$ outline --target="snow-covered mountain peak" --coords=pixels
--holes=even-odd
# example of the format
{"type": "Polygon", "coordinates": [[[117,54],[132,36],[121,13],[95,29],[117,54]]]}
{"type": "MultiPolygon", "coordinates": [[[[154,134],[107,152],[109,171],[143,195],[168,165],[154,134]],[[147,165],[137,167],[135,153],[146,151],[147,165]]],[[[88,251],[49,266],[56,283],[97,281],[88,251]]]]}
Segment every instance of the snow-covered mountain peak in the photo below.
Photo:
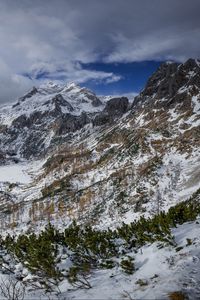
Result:
{"type": "Polygon", "coordinates": [[[66,85],[66,88],[71,89],[75,89],[73,88],[80,89],[82,88],[76,83],[72,81],[70,83],[69,81],[66,85]]]}
{"type": "Polygon", "coordinates": [[[44,83],[43,83],[38,87],[38,91],[39,91],[43,94],[50,94],[59,93],[63,88],[63,86],[62,85],[57,83],[58,82],[49,81],[44,83]]]}
{"type": "Polygon", "coordinates": [[[53,113],[54,118],[60,116],[60,114],[64,114],[69,113],[73,115],[78,116],[82,114],[82,112],[91,113],[99,112],[103,110],[104,106],[97,96],[91,91],[86,88],[80,86],[73,82],[66,84],[59,84],[56,82],[49,81],[37,87],[34,87],[30,90],[23,96],[19,98],[17,102],[13,105],[9,105],[1,109],[0,110],[0,120],[2,124],[7,125],[11,124],[14,120],[22,115],[29,117],[33,114],[37,112],[41,114],[48,114],[53,113]]]}
{"type": "Polygon", "coordinates": [[[37,88],[42,92],[46,91],[45,92],[50,94],[53,93],[64,91],[70,91],[74,90],[74,92],[77,91],[81,90],[81,87],[76,83],[75,82],[59,83],[55,81],[48,81],[42,84],[37,88]]]}
{"type": "Polygon", "coordinates": [[[80,94],[84,92],[84,95],[86,90],[88,94],[89,93],[94,94],[93,92],[85,88],[83,88],[76,83],[75,82],[59,83],[53,81],[49,81],[42,84],[38,87],[38,91],[42,94],[53,94],[60,93],[64,94],[68,97],[72,95],[76,95],[80,93],[80,94]]]}

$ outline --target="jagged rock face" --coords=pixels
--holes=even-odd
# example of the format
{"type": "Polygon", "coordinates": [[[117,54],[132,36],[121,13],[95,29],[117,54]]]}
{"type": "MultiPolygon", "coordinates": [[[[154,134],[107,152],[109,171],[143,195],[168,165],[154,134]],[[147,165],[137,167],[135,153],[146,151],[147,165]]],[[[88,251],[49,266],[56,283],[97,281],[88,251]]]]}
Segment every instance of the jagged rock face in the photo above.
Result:
{"type": "Polygon", "coordinates": [[[97,107],[102,105],[102,103],[98,97],[96,97],[96,95],[92,93],[91,93],[87,95],[87,91],[88,91],[88,90],[84,88],[80,90],[82,91],[81,92],[85,94],[86,94],[88,98],[91,102],[92,106],[97,107]]]}
{"type": "Polygon", "coordinates": [[[105,112],[111,115],[122,115],[127,112],[128,108],[129,101],[128,100],[126,97],[121,97],[119,98],[113,98],[109,100],[106,104],[105,109],[104,107],[104,112],[105,112]]]}
{"type": "Polygon", "coordinates": [[[19,99],[19,103],[18,101],[14,106],[13,104],[13,108],[19,105],[21,101],[22,102],[23,102],[27,99],[30,98],[38,93],[38,91],[36,87],[33,87],[31,91],[29,92],[24,96],[19,99]]]}
{"type": "Polygon", "coordinates": [[[59,113],[63,112],[62,111],[61,107],[63,106],[68,108],[67,109],[70,111],[73,111],[74,110],[71,104],[65,100],[61,94],[59,94],[57,95],[52,99],[52,103],[54,103],[55,107],[55,111],[59,113]]]}
{"type": "Polygon", "coordinates": [[[82,112],[80,116],[74,116],[69,114],[65,114],[63,117],[58,120],[57,125],[58,129],[56,131],[56,135],[63,135],[70,132],[74,132],[81,129],[82,128],[91,121],[90,119],[85,112],[82,112]]]}
{"type": "Polygon", "coordinates": [[[182,101],[179,95],[183,93],[185,88],[186,91],[190,87],[195,95],[195,87],[200,88],[200,61],[192,59],[190,59],[183,64],[171,63],[166,63],[162,64],[156,72],[152,75],[148,81],[146,86],[139,96],[134,100],[133,107],[142,101],[144,101],[149,98],[171,100],[166,103],[174,104],[173,103],[182,101]]]}
{"type": "Polygon", "coordinates": [[[117,98],[112,98],[106,102],[106,105],[104,109],[101,114],[96,115],[93,121],[93,125],[96,126],[101,126],[110,123],[114,123],[112,122],[117,118],[121,117],[122,115],[128,111],[129,103],[128,99],[125,97],[119,97],[117,98]]]}
{"type": "Polygon", "coordinates": [[[176,84],[176,80],[171,76],[177,71],[178,65],[179,64],[173,63],[167,63],[169,64],[165,64],[161,65],[156,73],[152,75],[152,77],[148,80],[147,85],[144,90],[144,91],[141,96],[152,96],[157,93],[157,97],[160,98],[167,96],[171,97],[174,92],[174,86],[172,85],[176,84]]]}
{"type": "Polygon", "coordinates": [[[95,107],[97,107],[103,104],[102,103],[97,97],[90,96],[90,100],[92,100],[92,105],[95,107]]]}
{"type": "Polygon", "coordinates": [[[95,119],[94,117],[92,124],[93,122],[93,126],[101,126],[111,123],[113,120],[112,116],[106,113],[101,113],[97,115],[96,114],[95,119]]]}
{"type": "Polygon", "coordinates": [[[17,129],[20,128],[18,129],[22,128],[21,129],[25,127],[29,127],[30,123],[29,120],[30,119],[25,116],[27,115],[22,115],[20,116],[14,120],[13,119],[12,126],[17,129]]]}

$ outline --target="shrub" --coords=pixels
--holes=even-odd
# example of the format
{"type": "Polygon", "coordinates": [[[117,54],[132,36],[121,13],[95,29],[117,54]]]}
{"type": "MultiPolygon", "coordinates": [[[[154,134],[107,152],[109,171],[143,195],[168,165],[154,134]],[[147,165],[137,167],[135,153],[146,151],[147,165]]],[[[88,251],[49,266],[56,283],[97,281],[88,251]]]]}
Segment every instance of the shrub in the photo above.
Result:
{"type": "Polygon", "coordinates": [[[120,264],[121,267],[127,275],[128,273],[129,275],[134,273],[135,269],[134,262],[133,264],[132,258],[128,257],[127,259],[123,259],[120,264]]]}

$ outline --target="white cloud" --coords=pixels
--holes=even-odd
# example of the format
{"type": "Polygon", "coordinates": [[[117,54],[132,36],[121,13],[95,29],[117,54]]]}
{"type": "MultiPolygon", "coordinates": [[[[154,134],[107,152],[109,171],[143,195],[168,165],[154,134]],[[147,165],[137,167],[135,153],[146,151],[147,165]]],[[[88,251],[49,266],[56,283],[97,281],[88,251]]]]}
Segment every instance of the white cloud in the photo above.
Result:
{"type": "MultiPolygon", "coordinates": [[[[12,7],[0,11],[0,19],[3,25],[0,30],[0,39],[2,47],[0,49],[0,85],[1,91],[0,98],[0,102],[12,101],[13,99],[18,97],[22,94],[34,84],[37,85],[37,75],[42,72],[48,74],[48,79],[54,79],[62,76],[67,81],[75,81],[81,83],[91,79],[94,80],[110,80],[110,82],[116,81],[121,78],[116,76],[112,73],[99,71],[95,71],[83,69],[80,63],[77,63],[77,59],[83,63],[92,62],[96,60],[96,53],[89,49],[79,37],[77,33],[68,27],[63,20],[55,17],[42,14],[38,14],[34,11],[28,12],[22,9],[12,10],[12,7]],[[32,79],[22,76],[22,74],[28,74],[32,79]]],[[[39,85],[41,80],[38,80],[39,85]]]]}
{"type": "Polygon", "coordinates": [[[33,81],[21,75],[15,74],[13,74],[11,69],[3,62],[0,59],[0,103],[5,103],[9,100],[9,101],[13,101],[18,97],[23,94],[25,90],[27,90],[33,85],[33,81]]]}
{"type": "Polygon", "coordinates": [[[29,79],[21,76],[25,73],[30,74],[35,81],[41,71],[48,73],[50,78],[62,76],[67,79],[82,82],[92,79],[97,80],[104,80],[107,84],[121,79],[120,75],[107,72],[83,69],[83,65],[100,61],[109,62],[128,62],[148,60],[185,60],[186,58],[199,56],[199,31],[200,21],[199,16],[200,0],[170,0],[166,1],[154,0],[150,1],[142,0],[125,0],[126,4],[121,0],[111,0],[107,1],[91,0],[84,1],[80,0],[42,0],[31,1],[27,0],[0,0],[0,85],[1,89],[0,102],[9,100],[19,95],[33,82],[29,79]]]}
{"type": "Polygon", "coordinates": [[[132,91],[134,92],[124,93],[113,93],[109,95],[100,95],[98,96],[103,98],[106,97],[107,99],[120,97],[126,97],[128,98],[130,103],[131,103],[135,100],[134,99],[138,94],[139,93],[132,91]]]}
{"type": "Polygon", "coordinates": [[[121,78],[122,80],[122,76],[113,74],[112,72],[110,77],[107,77],[106,82],[107,83],[112,83],[120,80],[121,78]]]}
{"type": "Polygon", "coordinates": [[[184,32],[169,30],[163,29],[161,30],[156,30],[150,35],[146,35],[138,37],[134,39],[128,38],[121,34],[114,36],[113,39],[116,46],[114,51],[104,58],[104,62],[130,62],[134,61],[155,60],[169,60],[184,61],[190,56],[189,51],[191,51],[191,47],[198,49],[199,39],[198,41],[199,34],[199,30],[193,29],[184,32]],[[187,53],[187,44],[189,48],[187,53]]]}

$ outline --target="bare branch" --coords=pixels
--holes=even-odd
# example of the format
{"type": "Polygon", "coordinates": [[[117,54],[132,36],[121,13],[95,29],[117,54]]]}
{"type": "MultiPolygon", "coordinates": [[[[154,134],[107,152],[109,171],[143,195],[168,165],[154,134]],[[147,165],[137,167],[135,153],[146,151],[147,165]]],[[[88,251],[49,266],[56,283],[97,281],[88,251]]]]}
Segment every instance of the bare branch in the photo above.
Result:
{"type": "Polygon", "coordinates": [[[8,300],[24,300],[25,292],[25,287],[23,283],[17,280],[13,277],[9,276],[8,278],[4,279],[1,280],[0,285],[0,292],[3,297],[8,300]]]}

